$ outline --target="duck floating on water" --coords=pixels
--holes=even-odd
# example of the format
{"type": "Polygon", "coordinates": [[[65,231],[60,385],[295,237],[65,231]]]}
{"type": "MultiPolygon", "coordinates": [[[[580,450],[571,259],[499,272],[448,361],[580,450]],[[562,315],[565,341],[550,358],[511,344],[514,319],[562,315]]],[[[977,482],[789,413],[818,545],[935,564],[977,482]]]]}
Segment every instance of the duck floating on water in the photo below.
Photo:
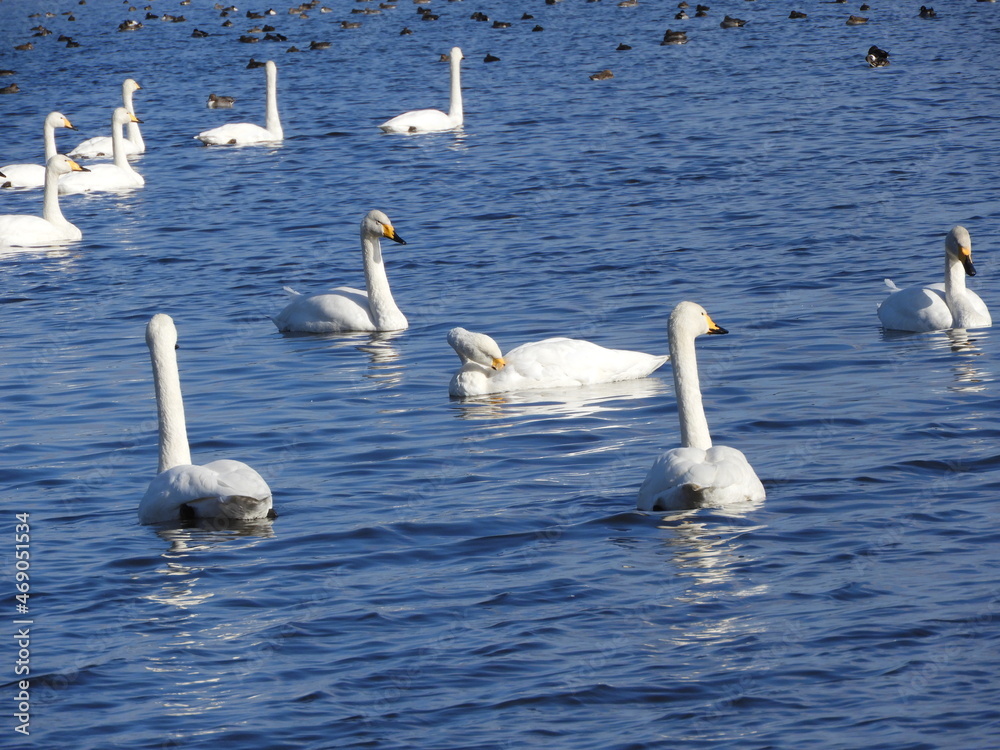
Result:
{"type": "Polygon", "coordinates": [[[885,67],[890,64],[888,52],[873,45],[869,49],[865,59],[869,66],[874,68],[881,67],[885,67]]]}

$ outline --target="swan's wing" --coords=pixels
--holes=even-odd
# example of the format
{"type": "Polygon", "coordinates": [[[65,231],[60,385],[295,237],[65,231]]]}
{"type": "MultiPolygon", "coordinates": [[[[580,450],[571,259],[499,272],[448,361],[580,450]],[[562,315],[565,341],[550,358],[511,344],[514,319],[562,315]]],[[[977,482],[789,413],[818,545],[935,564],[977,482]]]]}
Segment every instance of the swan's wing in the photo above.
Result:
{"type": "Polygon", "coordinates": [[[762,484],[742,452],[727,446],[714,446],[706,451],[695,448],[675,448],[661,455],[653,464],[640,488],[637,506],[640,510],[653,510],[668,511],[707,506],[712,507],[731,508],[757,504],[764,500],[765,492],[762,484]]]}
{"type": "Polygon", "coordinates": [[[626,350],[608,349],[587,341],[567,338],[554,338],[520,345],[505,355],[506,367],[497,374],[498,379],[510,369],[508,377],[515,381],[515,375],[520,378],[521,387],[559,387],[611,382],[645,377],[663,364],[669,358],[664,355],[654,355],[626,350]]]}
{"type": "Polygon", "coordinates": [[[954,327],[966,329],[992,327],[992,319],[987,306],[977,293],[966,288],[954,303],[954,327]]]}
{"type": "Polygon", "coordinates": [[[438,110],[430,109],[424,109],[407,112],[392,118],[378,126],[385,132],[403,133],[416,132],[429,132],[454,129],[456,125],[447,114],[438,110]]]}
{"type": "Polygon", "coordinates": [[[878,317],[884,328],[894,330],[921,332],[952,328],[953,315],[945,301],[943,290],[934,287],[937,285],[928,287],[909,287],[893,293],[880,304],[877,311],[878,317]]]}
{"type": "Polygon", "coordinates": [[[0,167],[0,172],[3,176],[0,180],[0,186],[14,188],[35,188],[44,186],[45,174],[45,166],[33,164],[12,164],[0,167]]]}
{"type": "Polygon", "coordinates": [[[88,172],[72,172],[59,178],[59,193],[63,195],[87,192],[127,190],[145,185],[143,177],[133,170],[128,170],[121,168],[114,164],[96,164],[88,168],[88,172]]]}
{"type": "Polygon", "coordinates": [[[359,290],[343,287],[327,293],[306,296],[300,295],[292,299],[289,303],[273,320],[280,331],[288,331],[318,333],[329,333],[377,330],[370,313],[367,294],[359,290]]]}
{"type": "MultiPolygon", "coordinates": [[[[84,141],[67,154],[72,158],[82,158],[86,159],[103,158],[113,158],[113,142],[110,136],[92,137],[84,141]]],[[[126,137],[122,140],[126,155],[132,155],[141,153],[141,149],[137,144],[126,137]]]]}
{"type": "Polygon", "coordinates": [[[262,127],[251,123],[232,123],[201,132],[193,137],[208,145],[249,145],[282,140],[274,134],[262,127]]]}
{"type": "Polygon", "coordinates": [[[201,466],[187,465],[177,466],[160,473],[153,479],[139,505],[139,522],[145,524],[181,519],[183,505],[199,517],[221,517],[251,519],[266,517],[272,505],[271,492],[263,478],[249,466],[238,461],[220,460],[201,466]]]}

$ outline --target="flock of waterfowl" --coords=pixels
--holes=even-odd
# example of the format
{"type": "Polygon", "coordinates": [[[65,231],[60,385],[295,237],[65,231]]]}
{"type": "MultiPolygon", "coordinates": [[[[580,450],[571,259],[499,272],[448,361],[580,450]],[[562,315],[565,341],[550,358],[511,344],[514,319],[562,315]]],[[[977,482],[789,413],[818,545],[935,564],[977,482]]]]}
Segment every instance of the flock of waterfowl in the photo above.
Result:
{"type": "MultiPolygon", "coordinates": [[[[669,356],[605,348],[586,341],[558,337],[520,345],[504,354],[492,337],[456,327],[446,337],[462,363],[448,385],[451,396],[468,397],[528,389],[565,388],[646,377],[669,360],[672,366],[680,427],[680,445],[655,460],[639,490],[638,507],[645,510],[672,510],[700,505],[725,506],[763,501],[765,489],[744,455],[735,448],[713,444],[702,402],[695,348],[697,336],[727,334],[699,304],[685,300],[672,309],[668,326],[669,356]]],[[[177,331],[169,315],[157,314],[147,323],[146,336],[152,363],[159,424],[159,468],[139,506],[139,522],[152,523],[204,517],[255,519],[273,516],[271,491],[258,473],[241,462],[222,460],[200,466],[191,464],[176,355],[177,331]]],[[[15,164],[0,167],[4,187],[44,187],[43,216],[0,215],[0,247],[50,247],[81,239],[81,231],[61,215],[58,194],[136,189],[145,181],[131,166],[127,156],[145,151],[133,105],[133,94],[142,88],[130,78],[122,85],[122,106],[113,110],[111,135],[88,139],[65,155],[57,153],[55,129],[75,129],[64,115],[53,111],[43,121],[45,165],[15,164]],[[82,167],[72,156],[82,160],[112,157],[114,162],[82,167]]],[[[364,217],[359,228],[366,289],[341,287],[308,296],[288,289],[292,300],[272,319],[279,331],[311,333],[381,332],[404,331],[409,323],[390,292],[381,243],[384,238],[405,245],[388,216],[374,209],[364,217]]],[[[876,311],[884,328],[913,332],[992,326],[989,310],[980,297],[966,287],[965,277],[975,275],[969,231],[958,225],[945,236],[945,283],[901,289],[887,279],[891,292],[876,311]]],[[[267,60],[265,124],[232,123],[202,132],[193,137],[210,146],[269,145],[284,139],[277,98],[277,64],[267,60]]],[[[448,56],[451,78],[450,111],[416,110],[398,115],[377,126],[386,133],[417,134],[461,129],[464,123],[460,73],[462,50],[454,46],[448,56]]],[[[868,51],[869,65],[886,66],[888,53],[874,46],[868,51]]],[[[233,102],[212,94],[207,106],[224,108],[233,102]]],[[[727,16],[722,25],[741,26],[744,22],[727,16]]]]}

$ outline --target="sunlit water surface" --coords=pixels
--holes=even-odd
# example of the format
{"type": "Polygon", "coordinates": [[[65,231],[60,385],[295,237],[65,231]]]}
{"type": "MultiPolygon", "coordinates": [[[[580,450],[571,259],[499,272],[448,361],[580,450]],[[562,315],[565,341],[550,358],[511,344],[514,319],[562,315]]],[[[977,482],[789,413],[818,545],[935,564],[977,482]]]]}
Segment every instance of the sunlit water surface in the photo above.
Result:
{"type": "MultiPolygon", "coordinates": [[[[22,94],[0,97],[0,163],[41,160],[41,119],[57,108],[81,129],[56,132],[61,150],[106,131],[124,77],[135,76],[148,151],[134,161],[147,187],[122,195],[69,196],[61,204],[85,240],[63,249],[2,254],[0,365],[5,614],[13,616],[13,513],[31,513],[32,746],[40,748],[873,748],[996,747],[1000,741],[998,337],[992,330],[888,336],[874,316],[889,276],[901,285],[941,280],[943,235],[958,222],[970,228],[979,275],[970,282],[998,312],[999,24],[997,5],[961,0],[922,20],[913,2],[873,7],[865,27],[844,24],[856,6],[804,1],[805,21],[790,21],[783,3],[713,2],[708,18],[676,21],[674,3],[433,1],[439,21],[422,21],[409,1],[376,15],[350,14],[359,4],[330,0],[333,13],[247,19],[242,6],[229,30],[207,0],[154,6],[188,20],[170,24],[114,3],[0,2],[0,67],[17,69],[22,94]],[[679,442],[670,366],[640,382],[458,402],[448,398],[447,383],[458,363],[444,336],[456,324],[493,335],[504,349],[551,335],[581,336],[606,346],[665,352],[668,311],[682,298],[701,302],[731,335],[698,340],[705,403],[715,439],[743,449],[766,484],[767,503],[744,515],[702,509],[668,516],[635,512],[636,491],[655,455],[679,442]],[[280,518],[240,529],[139,527],[135,508],[156,468],[155,407],[143,326],[158,311],[175,317],[192,452],[198,461],[239,457],[263,472],[280,518]],[[386,211],[408,244],[384,248],[393,292],[412,324],[405,333],[373,337],[281,336],[271,322],[290,286],[303,292],[363,283],[357,223],[373,207],[386,211]],[[249,57],[277,60],[285,141],[279,148],[205,149],[191,136],[226,121],[263,122],[263,71],[244,69],[249,57]],[[436,58],[456,43],[464,49],[465,132],[417,137],[381,135],[375,125],[404,109],[447,106],[447,66],[436,58]],[[289,40],[241,45],[239,35],[267,22],[289,40]],[[872,71],[862,59],[872,43],[891,51],[892,67],[872,71]],[[209,92],[238,96],[234,110],[207,110],[209,92]],[[688,29],[687,46],[659,46],[665,28],[688,29]],[[749,19],[745,29],[719,29],[724,14],[749,19]],[[144,21],[141,31],[117,32],[126,17],[144,21]],[[57,34],[73,34],[82,47],[67,50],[57,34]],[[31,39],[38,22],[55,34],[31,39]]],[[[39,191],[0,194],[0,213],[40,212],[39,191]]],[[[3,736],[13,744],[13,672],[7,668],[3,736]]]]}

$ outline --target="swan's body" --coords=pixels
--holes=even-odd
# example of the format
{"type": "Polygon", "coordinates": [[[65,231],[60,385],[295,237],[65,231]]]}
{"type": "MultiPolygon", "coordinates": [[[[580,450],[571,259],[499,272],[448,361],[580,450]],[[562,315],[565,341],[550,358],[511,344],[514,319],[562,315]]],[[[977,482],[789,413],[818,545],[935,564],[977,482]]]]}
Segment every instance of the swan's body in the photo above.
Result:
{"type": "Polygon", "coordinates": [[[454,46],[450,53],[451,88],[450,95],[450,108],[447,114],[439,110],[429,109],[410,111],[392,118],[378,126],[383,132],[396,133],[422,133],[448,131],[462,126],[464,121],[460,75],[460,61],[464,58],[461,49],[454,46]]]}
{"type": "Polygon", "coordinates": [[[202,466],[192,465],[188,441],[176,354],[177,333],[172,319],[164,314],[156,314],[147,325],[146,338],[150,351],[158,413],[159,433],[159,468],[140,503],[138,511],[139,523],[147,524],[194,518],[225,518],[251,520],[273,516],[271,492],[263,478],[246,464],[231,460],[217,460],[202,466]]]}
{"type": "MultiPolygon", "coordinates": [[[[68,154],[72,157],[89,159],[96,158],[112,158],[114,154],[113,136],[100,136],[88,139],[81,143],[68,154]]],[[[145,152],[145,144],[139,126],[140,120],[136,119],[129,122],[128,127],[128,136],[122,147],[126,156],[140,154],[145,152]]],[[[142,88],[137,82],[130,78],[124,81],[122,87],[122,97],[123,107],[134,116],[133,93],[142,88]]]]}
{"type": "Polygon", "coordinates": [[[668,357],[627,350],[608,349],[587,341],[567,338],[554,338],[523,344],[502,355],[495,341],[486,335],[455,327],[448,333],[448,341],[463,363],[450,382],[449,392],[452,396],[465,397],[504,392],[549,388],[562,388],[635,379],[645,377],[664,364],[668,357]]]}
{"type": "Polygon", "coordinates": [[[124,149],[124,138],[122,129],[125,124],[136,120],[135,116],[130,113],[122,106],[114,111],[112,119],[112,134],[114,157],[114,162],[110,164],[94,164],[87,172],[67,175],[59,180],[59,194],[72,194],[88,192],[125,190],[144,186],[144,178],[131,167],[124,149]]]}
{"type": "Polygon", "coordinates": [[[380,239],[386,237],[400,244],[407,244],[395,231],[389,219],[383,212],[375,210],[368,213],[361,223],[361,240],[367,291],[344,287],[335,288],[329,292],[312,295],[303,295],[293,292],[294,298],[273,320],[280,331],[320,333],[392,331],[407,329],[407,319],[395,304],[389,286],[382,257],[380,239]]]}
{"type": "Polygon", "coordinates": [[[45,182],[46,165],[51,158],[56,155],[55,128],[63,128],[76,129],[65,116],[58,112],[52,112],[45,119],[43,129],[44,150],[45,160],[43,164],[12,164],[0,167],[0,172],[3,176],[0,180],[0,187],[9,188],[32,188],[43,187],[45,182]]]}
{"type": "Polygon", "coordinates": [[[44,191],[44,207],[42,216],[24,215],[0,215],[0,246],[23,247],[42,247],[56,245],[82,238],[82,233],[77,227],[65,219],[60,209],[58,199],[59,177],[72,171],[87,171],[65,155],[57,154],[47,161],[44,191]]]}
{"type": "Polygon", "coordinates": [[[234,145],[238,146],[283,141],[283,131],[280,120],[277,102],[277,68],[273,60],[265,63],[266,85],[266,118],[264,127],[249,123],[231,123],[201,132],[193,137],[208,145],[234,145]]]}
{"type": "Polygon", "coordinates": [[[974,276],[976,272],[972,262],[970,235],[964,227],[956,226],[947,235],[945,245],[945,282],[922,287],[912,287],[900,289],[887,278],[886,283],[894,291],[878,308],[878,316],[885,329],[920,332],[957,328],[975,328],[992,327],[991,316],[985,302],[974,292],[966,288],[965,275],[974,276]]]}
{"type": "Polygon", "coordinates": [[[652,465],[639,491],[638,509],[669,511],[701,506],[728,507],[757,503],[765,499],[765,489],[742,452],[734,448],[712,444],[701,396],[695,349],[695,337],[704,334],[726,334],[726,330],[715,325],[703,307],[691,302],[680,302],[671,315],[669,325],[670,348],[681,433],[681,447],[664,452],[652,465]]]}

